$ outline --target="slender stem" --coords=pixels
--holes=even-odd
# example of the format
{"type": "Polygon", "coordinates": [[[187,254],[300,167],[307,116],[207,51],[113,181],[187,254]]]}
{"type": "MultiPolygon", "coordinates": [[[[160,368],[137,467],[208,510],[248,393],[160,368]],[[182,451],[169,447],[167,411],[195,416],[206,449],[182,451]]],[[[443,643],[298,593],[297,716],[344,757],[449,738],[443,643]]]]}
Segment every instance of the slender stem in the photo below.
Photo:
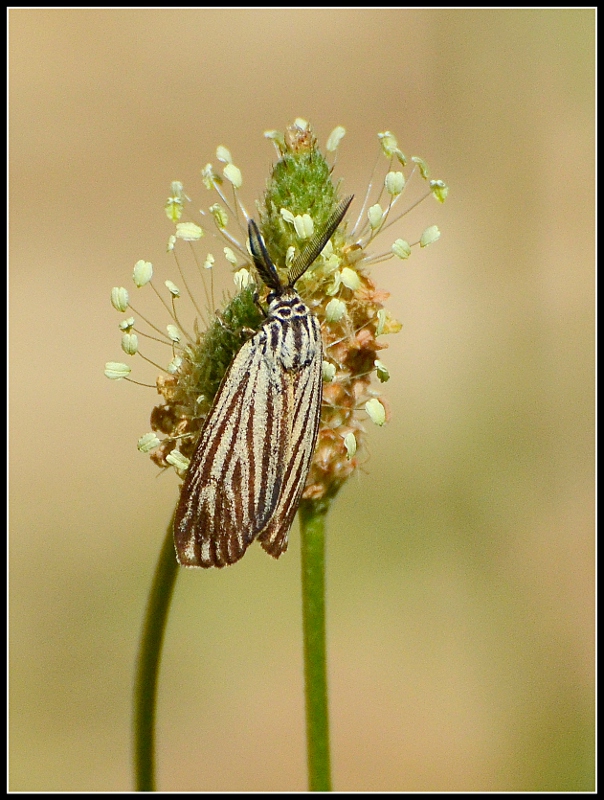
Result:
{"type": "Polygon", "coordinates": [[[303,621],[308,767],[310,791],[331,791],[328,706],[326,663],[325,614],[325,545],[324,538],[326,507],[310,501],[303,501],[300,506],[302,567],[303,621]]]}
{"type": "Polygon", "coordinates": [[[134,748],[135,782],[137,791],[155,791],[155,725],[158,675],[163,639],[172,595],[178,570],[173,541],[172,522],[171,520],[160,553],[153,582],[148,600],[139,649],[134,694],[134,748]]]}

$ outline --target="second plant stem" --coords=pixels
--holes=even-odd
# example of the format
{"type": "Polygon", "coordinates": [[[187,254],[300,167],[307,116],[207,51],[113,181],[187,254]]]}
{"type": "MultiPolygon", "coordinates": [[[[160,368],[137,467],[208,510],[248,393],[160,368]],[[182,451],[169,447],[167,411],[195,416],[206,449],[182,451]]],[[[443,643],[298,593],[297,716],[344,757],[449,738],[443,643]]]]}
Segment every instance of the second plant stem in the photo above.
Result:
{"type": "Polygon", "coordinates": [[[299,511],[301,535],[304,659],[309,791],[331,791],[331,780],[326,655],[325,612],[325,527],[326,507],[311,501],[302,501],[299,511]]]}

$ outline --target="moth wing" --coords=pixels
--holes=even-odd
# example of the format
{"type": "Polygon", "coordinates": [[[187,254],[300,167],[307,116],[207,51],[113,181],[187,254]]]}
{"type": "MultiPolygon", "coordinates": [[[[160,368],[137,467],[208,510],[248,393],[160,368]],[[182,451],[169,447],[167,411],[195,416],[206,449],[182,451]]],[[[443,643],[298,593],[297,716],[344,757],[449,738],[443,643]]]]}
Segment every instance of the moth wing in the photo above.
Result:
{"type": "Polygon", "coordinates": [[[289,395],[283,379],[287,376],[263,346],[262,331],[242,346],[226,373],[202,430],[182,488],[174,522],[174,538],[178,561],[183,566],[222,567],[235,562],[241,558],[249,545],[266,526],[278,505],[286,459],[288,440],[283,428],[288,416],[283,407],[289,395]]]}
{"type": "Polygon", "coordinates": [[[284,425],[283,435],[287,446],[278,502],[272,516],[258,536],[259,541],[266,552],[277,558],[287,549],[289,532],[305,486],[313,455],[320,423],[322,395],[322,358],[315,358],[301,370],[284,374],[287,385],[287,400],[284,404],[284,425]]]}

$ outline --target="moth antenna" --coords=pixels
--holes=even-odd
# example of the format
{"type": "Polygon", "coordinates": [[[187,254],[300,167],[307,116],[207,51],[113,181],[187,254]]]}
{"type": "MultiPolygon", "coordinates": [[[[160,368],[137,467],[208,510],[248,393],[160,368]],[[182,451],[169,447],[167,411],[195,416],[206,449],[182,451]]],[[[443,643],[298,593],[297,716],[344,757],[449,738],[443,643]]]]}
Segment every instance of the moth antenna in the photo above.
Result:
{"type": "Polygon", "coordinates": [[[288,283],[290,287],[293,287],[297,281],[317,258],[338,227],[355,196],[351,195],[340,202],[327,221],[325,227],[321,230],[315,233],[302,251],[294,260],[288,272],[288,283]]]}
{"type": "Polygon", "coordinates": [[[256,269],[266,286],[273,290],[280,295],[284,291],[276,269],[267,251],[257,225],[253,219],[250,219],[248,223],[248,232],[251,251],[256,269]]]}

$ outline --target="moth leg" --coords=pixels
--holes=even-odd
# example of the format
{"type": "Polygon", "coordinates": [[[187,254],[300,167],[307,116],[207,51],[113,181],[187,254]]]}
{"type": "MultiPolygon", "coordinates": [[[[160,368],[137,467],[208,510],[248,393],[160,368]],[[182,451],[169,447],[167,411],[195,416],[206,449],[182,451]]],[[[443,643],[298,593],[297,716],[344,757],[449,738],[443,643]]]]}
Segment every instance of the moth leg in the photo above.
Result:
{"type": "Polygon", "coordinates": [[[265,319],[268,317],[267,311],[265,310],[260,301],[259,294],[256,288],[253,295],[253,301],[265,319]]]}

